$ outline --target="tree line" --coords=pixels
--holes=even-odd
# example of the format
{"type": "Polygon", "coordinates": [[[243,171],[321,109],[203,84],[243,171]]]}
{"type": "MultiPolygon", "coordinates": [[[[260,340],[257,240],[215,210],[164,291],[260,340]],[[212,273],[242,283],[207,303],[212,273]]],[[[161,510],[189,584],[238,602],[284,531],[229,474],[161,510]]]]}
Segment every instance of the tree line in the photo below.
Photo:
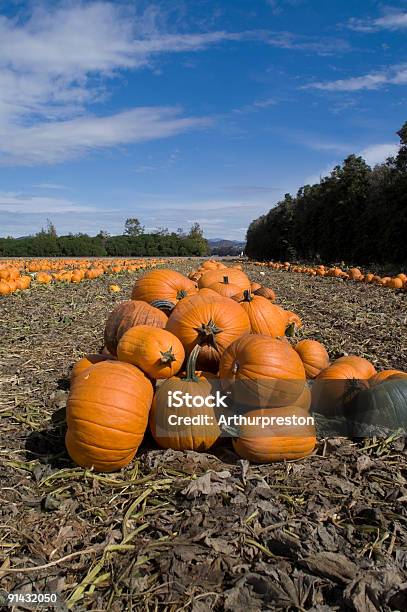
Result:
{"type": "Polygon", "coordinates": [[[47,227],[34,235],[21,238],[0,238],[0,257],[73,257],[90,256],[99,257],[110,256],[114,257],[171,256],[203,256],[209,253],[209,246],[198,223],[192,226],[189,232],[185,233],[180,229],[176,232],[169,232],[165,227],[154,233],[146,234],[137,219],[127,219],[125,226],[125,235],[110,236],[107,232],[101,231],[96,237],[81,233],[58,236],[54,225],[49,221],[47,227]]]}
{"type": "Polygon", "coordinates": [[[359,156],[351,155],[316,184],[302,186],[294,197],[289,194],[266,214],[253,221],[247,231],[246,255],[257,260],[293,260],[297,259],[330,262],[339,262],[367,264],[407,263],[407,121],[397,133],[400,138],[400,147],[397,155],[372,168],[359,156]]]}

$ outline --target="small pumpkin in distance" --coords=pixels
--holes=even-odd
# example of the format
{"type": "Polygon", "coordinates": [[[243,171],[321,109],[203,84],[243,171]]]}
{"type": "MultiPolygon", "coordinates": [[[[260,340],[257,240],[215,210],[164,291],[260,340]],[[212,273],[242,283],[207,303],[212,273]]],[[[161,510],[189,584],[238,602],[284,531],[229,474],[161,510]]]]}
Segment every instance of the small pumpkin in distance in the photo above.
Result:
{"type": "Polygon", "coordinates": [[[294,348],[302,360],[307,378],[312,379],[316,378],[321,372],[328,367],[330,363],[329,356],[324,346],[318,341],[310,339],[304,339],[297,343],[294,348]]]}
{"type": "Polygon", "coordinates": [[[124,333],[118,344],[117,351],[118,359],[123,362],[130,363],[138,367],[146,374],[154,379],[160,379],[169,378],[178,373],[181,368],[185,358],[185,352],[182,344],[178,338],[167,330],[145,325],[141,325],[131,328],[124,333]]]}
{"type": "Polygon", "coordinates": [[[148,422],[148,416],[153,396],[152,384],[139,369],[129,364],[108,360],[96,364],[78,375],[69,393],[67,404],[67,430],[65,440],[67,450],[72,460],[78,465],[85,468],[92,468],[100,472],[110,472],[115,471],[128,464],[133,458],[143,438],[148,422]]]}

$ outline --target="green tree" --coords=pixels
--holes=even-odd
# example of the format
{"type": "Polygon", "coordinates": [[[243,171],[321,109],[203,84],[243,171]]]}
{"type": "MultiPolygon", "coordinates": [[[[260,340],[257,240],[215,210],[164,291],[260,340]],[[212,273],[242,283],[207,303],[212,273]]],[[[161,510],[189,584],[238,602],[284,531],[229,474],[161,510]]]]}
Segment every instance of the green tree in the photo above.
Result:
{"type": "Polygon", "coordinates": [[[138,236],[144,233],[144,227],[142,227],[140,221],[136,218],[128,218],[125,222],[125,234],[131,236],[138,236]]]}

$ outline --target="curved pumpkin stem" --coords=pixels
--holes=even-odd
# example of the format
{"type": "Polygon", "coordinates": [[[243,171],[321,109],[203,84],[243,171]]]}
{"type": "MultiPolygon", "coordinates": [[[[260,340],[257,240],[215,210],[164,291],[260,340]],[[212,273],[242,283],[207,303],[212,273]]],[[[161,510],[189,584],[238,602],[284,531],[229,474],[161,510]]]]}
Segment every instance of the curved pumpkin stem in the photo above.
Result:
{"type": "Polygon", "coordinates": [[[253,297],[250,290],[244,290],[243,295],[244,296],[243,301],[248,302],[254,301],[252,300],[254,299],[253,297]]]}
{"type": "Polygon", "coordinates": [[[192,350],[188,358],[186,366],[186,375],[184,380],[189,381],[196,382],[200,379],[196,375],[196,364],[199,353],[201,349],[201,347],[198,343],[192,350]]]}
{"type": "Polygon", "coordinates": [[[220,329],[211,318],[207,324],[202,323],[200,327],[194,329],[199,333],[198,342],[199,345],[205,344],[210,345],[217,349],[216,335],[224,330],[220,329]]]}
{"type": "Polygon", "coordinates": [[[160,351],[161,355],[160,361],[164,364],[171,364],[174,360],[175,362],[176,358],[174,354],[172,346],[166,351],[160,351]]]}

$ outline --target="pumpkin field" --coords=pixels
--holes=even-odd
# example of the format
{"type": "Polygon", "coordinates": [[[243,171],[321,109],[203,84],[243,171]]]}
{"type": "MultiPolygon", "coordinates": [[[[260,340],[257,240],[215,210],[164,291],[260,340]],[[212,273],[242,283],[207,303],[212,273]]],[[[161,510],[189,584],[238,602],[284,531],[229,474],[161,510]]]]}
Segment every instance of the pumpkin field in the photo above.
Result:
{"type": "MultiPolygon", "coordinates": [[[[403,273],[386,276],[337,268],[184,257],[109,261],[0,261],[0,609],[7,609],[7,593],[20,594],[9,609],[130,611],[253,612],[267,610],[386,612],[407,609],[407,279],[403,273]],[[216,389],[226,393],[244,389],[243,414],[315,416],[315,423],[286,428],[280,437],[271,427],[261,434],[244,429],[193,426],[174,432],[168,429],[167,394],[180,390],[207,396],[216,389]],[[56,594],[56,601],[27,605],[26,595],[56,594]],[[391,413],[404,428],[384,422],[391,413]]],[[[183,406],[178,414],[189,417],[192,412],[183,406]]],[[[210,406],[204,411],[211,419],[215,412],[210,406]]]]}

